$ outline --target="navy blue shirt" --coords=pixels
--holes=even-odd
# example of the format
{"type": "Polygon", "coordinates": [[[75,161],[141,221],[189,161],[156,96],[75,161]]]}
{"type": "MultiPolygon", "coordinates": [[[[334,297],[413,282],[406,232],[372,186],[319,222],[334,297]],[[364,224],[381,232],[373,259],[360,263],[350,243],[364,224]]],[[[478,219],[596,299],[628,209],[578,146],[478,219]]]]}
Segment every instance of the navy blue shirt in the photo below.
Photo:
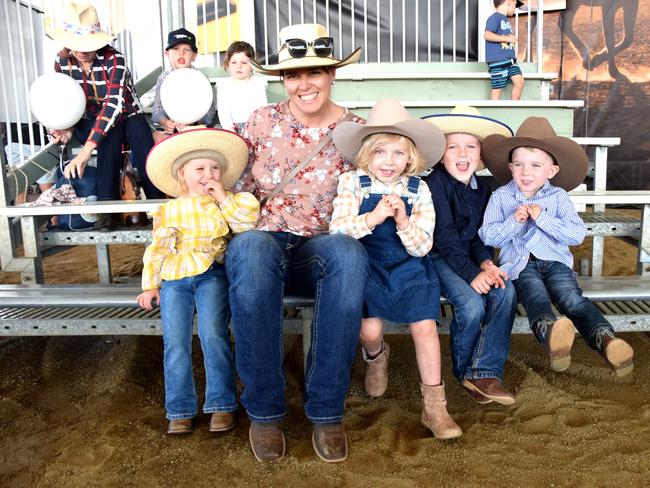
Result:
{"type": "Polygon", "coordinates": [[[432,254],[438,254],[461,277],[469,284],[481,272],[480,263],[487,259],[492,259],[493,249],[484,245],[478,235],[478,230],[482,223],[483,215],[492,192],[486,183],[474,177],[468,186],[452,177],[441,164],[437,164],[432,173],[425,178],[431,192],[436,214],[432,254]]]}

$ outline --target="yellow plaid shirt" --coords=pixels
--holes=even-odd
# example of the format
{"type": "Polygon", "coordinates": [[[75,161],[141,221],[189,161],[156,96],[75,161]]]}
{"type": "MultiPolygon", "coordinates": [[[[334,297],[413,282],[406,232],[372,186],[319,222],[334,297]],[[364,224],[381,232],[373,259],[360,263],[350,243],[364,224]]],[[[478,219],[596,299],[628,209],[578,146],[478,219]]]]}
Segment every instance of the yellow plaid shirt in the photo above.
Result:
{"type": "MultiPolygon", "coordinates": [[[[411,198],[413,195],[408,192],[408,177],[403,176],[396,181],[387,185],[370,175],[372,184],[369,189],[365,190],[361,188],[359,176],[368,174],[362,170],[358,169],[343,174],[339,177],[338,194],[333,203],[334,209],[329,230],[331,234],[342,233],[358,239],[372,233],[365,220],[365,214],[359,214],[362,201],[366,193],[394,194],[411,198]]],[[[397,234],[409,255],[420,257],[425,255],[431,250],[433,243],[433,233],[435,225],[435,212],[430,192],[426,183],[420,179],[417,194],[414,199],[408,226],[405,230],[397,230],[397,234]]]]}
{"type": "Polygon", "coordinates": [[[259,203],[252,194],[244,192],[235,194],[228,191],[226,201],[219,205],[212,196],[183,197],[172,200],[160,206],[154,215],[153,240],[146,250],[143,258],[142,289],[147,290],[160,288],[162,280],[175,280],[203,273],[216,261],[222,264],[227,243],[232,233],[240,233],[254,228],[259,216],[259,203]]]}

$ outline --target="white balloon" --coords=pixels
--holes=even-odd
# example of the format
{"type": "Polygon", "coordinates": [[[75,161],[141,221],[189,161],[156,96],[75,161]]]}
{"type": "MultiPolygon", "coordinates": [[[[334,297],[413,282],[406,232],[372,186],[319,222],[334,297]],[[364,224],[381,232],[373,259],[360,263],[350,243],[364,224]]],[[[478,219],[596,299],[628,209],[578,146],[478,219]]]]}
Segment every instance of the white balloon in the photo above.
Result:
{"type": "Polygon", "coordinates": [[[49,129],[61,130],[71,128],[81,119],[86,107],[86,100],[84,92],[79,83],[69,76],[62,73],[52,72],[43,75],[36,79],[30,89],[30,101],[31,111],[39,122],[49,129]]]}
{"type": "Polygon", "coordinates": [[[209,110],[213,102],[213,91],[209,79],[197,69],[183,68],[172,71],[164,80],[160,89],[161,104],[169,119],[181,124],[191,124],[202,119],[209,110]]]}

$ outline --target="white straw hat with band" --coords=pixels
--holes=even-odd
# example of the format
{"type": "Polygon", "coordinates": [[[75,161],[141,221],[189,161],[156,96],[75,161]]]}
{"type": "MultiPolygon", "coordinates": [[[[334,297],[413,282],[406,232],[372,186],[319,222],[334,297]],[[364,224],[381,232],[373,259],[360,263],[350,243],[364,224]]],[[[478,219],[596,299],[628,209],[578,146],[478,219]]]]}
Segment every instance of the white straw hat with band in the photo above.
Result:
{"type": "Polygon", "coordinates": [[[46,31],[47,35],[67,48],[74,51],[85,52],[89,52],[96,51],[112,42],[117,37],[102,30],[100,24],[97,12],[94,6],[83,3],[69,2],[65,7],[63,26],[64,28],[46,31]]]}

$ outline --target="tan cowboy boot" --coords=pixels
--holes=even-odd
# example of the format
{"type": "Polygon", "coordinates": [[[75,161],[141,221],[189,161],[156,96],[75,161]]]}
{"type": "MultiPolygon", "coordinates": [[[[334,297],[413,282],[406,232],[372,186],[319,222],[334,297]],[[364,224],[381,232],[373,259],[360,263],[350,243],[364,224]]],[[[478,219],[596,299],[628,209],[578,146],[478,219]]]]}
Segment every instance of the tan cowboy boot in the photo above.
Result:
{"type": "Polygon", "coordinates": [[[446,398],[445,394],[444,383],[437,386],[428,386],[420,383],[423,401],[423,407],[421,421],[424,426],[431,430],[435,437],[442,440],[456,438],[462,436],[462,430],[449,415],[446,408],[446,398]]]}
{"type": "Polygon", "coordinates": [[[380,397],[385,393],[388,381],[388,360],[390,352],[390,346],[383,341],[381,353],[373,359],[369,359],[366,350],[362,346],[362,352],[364,360],[366,364],[364,383],[365,390],[368,395],[372,397],[380,397]]]}

